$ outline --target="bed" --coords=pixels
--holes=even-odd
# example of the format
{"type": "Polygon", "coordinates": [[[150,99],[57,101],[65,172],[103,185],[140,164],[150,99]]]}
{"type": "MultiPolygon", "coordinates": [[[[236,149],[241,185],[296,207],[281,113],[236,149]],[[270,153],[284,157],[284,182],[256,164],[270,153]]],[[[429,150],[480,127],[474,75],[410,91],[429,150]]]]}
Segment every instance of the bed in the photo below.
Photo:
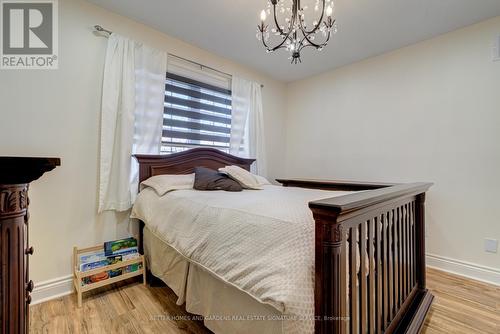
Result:
{"type": "MultiPolygon", "coordinates": [[[[261,192],[244,192],[236,197],[226,194],[206,196],[193,190],[176,191],[161,197],[146,189],[139,196],[143,212],[153,212],[149,216],[143,213],[140,230],[140,249],[146,254],[152,274],[167,284],[179,297],[179,304],[185,303],[189,312],[206,316],[205,326],[217,333],[418,333],[421,328],[433,298],[425,286],[425,219],[424,210],[425,194],[431,183],[395,184],[281,179],[282,187],[269,186],[261,192]],[[286,198],[287,207],[283,214],[265,214],[273,211],[265,206],[269,198],[286,198]],[[218,232],[223,238],[219,240],[214,237],[221,216],[240,224],[226,224],[227,228],[218,232]],[[298,238],[291,241],[296,247],[284,246],[273,239],[281,227],[283,240],[298,238]],[[241,232],[245,223],[254,229],[242,239],[231,238],[241,232]],[[161,220],[167,217],[178,225],[162,230],[161,220]],[[177,242],[186,235],[199,244],[177,242]],[[250,255],[246,243],[254,244],[255,254],[250,255]],[[216,261],[229,254],[234,261],[216,261]],[[265,224],[255,218],[259,214],[267,220],[265,224]],[[186,229],[183,220],[195,222],[186,229]],[[178,237],[168,240],[172,231],[176,231],[178,237]],[[209,218],[198,219],[202,212],[209,218]],[[281,254],[292,248],[295,253],[281,254]],[[190,206],[180,210],[187,200],[190,206]],[[295,261],[283,265],[289,257],[295,261]],[[276,286],[289,287],[278,290],[276,286]]],[[[211,148],[198,148],[166,156],[137,155],[140,182],[154,176],[168,174],[191,174],[196,166],[217,169],[233,164],[249,170],[254,160],[239,158],[211,148]]]]}

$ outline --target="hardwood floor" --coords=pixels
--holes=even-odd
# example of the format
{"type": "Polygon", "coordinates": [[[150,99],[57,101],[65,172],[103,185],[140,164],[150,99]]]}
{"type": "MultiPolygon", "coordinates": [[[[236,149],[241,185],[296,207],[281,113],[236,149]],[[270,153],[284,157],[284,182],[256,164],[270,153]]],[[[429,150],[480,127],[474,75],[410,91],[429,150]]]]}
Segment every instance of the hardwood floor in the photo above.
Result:
{"type": "Polygon", "coordinates": [[[82,308],[78,308],[75,294],[30,307],[30,333],[55,333],[59,334],[100,333],[163,333],[167,334],[190,333],[212,333],[204,327],[202,322],[181,320],[175,321],[162,318],[168,316],[177,319],[190,315],[181,307],[176,305],[177,298],[173,291],[166,287],[157,287],[145,286],[141,283],[130,280],[90,292],[84,295],[82,308]]]}
{"type": "MultiPolygon", "coordinates": [[[[75,294],[30,307],[31,333],[174,333],[210,333],[201,322],[189,321],[182,318],[190,315],[174,303],[177,298],[171,290],[165,287],[146,287],[139,283],[124,284],[88,293],[85,297],[82,309],[77,308],[75,294]],[[176,318],[173,320],[165,319],[166,315],[176,318]]],[[[423,331],[424,334],[447,333],[459,334],[466,333],[500,333],[500,287],[486,284],[435,270],[429,268],[427,283],[435,298],[423,331]]]]}
{"type": "Polygon", "coordinates": [[[464,333],[485,333],[500,334],[500,287],[495,286],[464,278],[436,270],[428,269],[427,281],[428,287],[432,292],[435,297],[431,310],[427,318],[423,332],[424,334],[445,333],[461,334],[464,333]]]}

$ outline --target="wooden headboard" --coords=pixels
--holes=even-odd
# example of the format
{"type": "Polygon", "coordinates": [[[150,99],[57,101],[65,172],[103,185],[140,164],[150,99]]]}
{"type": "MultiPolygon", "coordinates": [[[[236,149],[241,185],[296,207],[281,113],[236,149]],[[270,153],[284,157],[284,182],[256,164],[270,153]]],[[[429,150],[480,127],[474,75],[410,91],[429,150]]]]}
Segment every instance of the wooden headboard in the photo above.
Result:
{"type": "Polygon", "coordinates": [[[153,176],[168,174],[188,174],[193,173],[195,167],[204,167],[216,170],[219,168],[231,165],[237,165],[249,171],[254,159],[247,159],[234,156],[213,148],[195,148],[183,152],[167,155],[134,155],[139,164],[139,183],[153,176]]]}

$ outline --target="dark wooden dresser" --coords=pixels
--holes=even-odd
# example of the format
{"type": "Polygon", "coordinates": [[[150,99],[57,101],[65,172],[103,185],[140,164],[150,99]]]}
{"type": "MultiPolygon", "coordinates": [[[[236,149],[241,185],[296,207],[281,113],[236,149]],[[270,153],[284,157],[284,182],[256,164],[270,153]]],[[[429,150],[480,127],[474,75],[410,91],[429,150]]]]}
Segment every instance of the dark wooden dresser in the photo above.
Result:
{"type": "Polygon", "coordinates": [[[29,247],[28,230],[28,224],[29,216],[28,212],[29,200],[28,195],[29,183],[39,178],[45,173],[60,165],[60,158],[54,158],[0,157],[0,158],[0,292],[0,318],[1,334],[7,334],[28,333],[29,321],[29,305],[31,301],[31,293],[34,287],[33,283],[29,278],[29,255],[33,254],[33,248],[29,247]]]}

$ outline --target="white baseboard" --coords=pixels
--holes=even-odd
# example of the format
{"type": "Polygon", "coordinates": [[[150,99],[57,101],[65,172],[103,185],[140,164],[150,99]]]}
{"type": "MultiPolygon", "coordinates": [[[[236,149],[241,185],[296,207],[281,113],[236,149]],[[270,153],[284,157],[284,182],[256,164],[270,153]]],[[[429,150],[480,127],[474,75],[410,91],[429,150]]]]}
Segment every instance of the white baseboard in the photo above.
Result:
{"type": "Polygon", "coordinates": [[[476,280],[500,286],[500,269],[497,269],[457,260],[432,254],[427,254],[426,261],[427,266],[476,280]]]}
{"type": "Polygon", "coordinates": [[[71,294],[74,291],[72,278],[74,276],[70,275],[42,282],[35,283],[35,287],[31,295],[32,299],[31,305],[39,304],[46,301],[64,296],[71,294]]]}

